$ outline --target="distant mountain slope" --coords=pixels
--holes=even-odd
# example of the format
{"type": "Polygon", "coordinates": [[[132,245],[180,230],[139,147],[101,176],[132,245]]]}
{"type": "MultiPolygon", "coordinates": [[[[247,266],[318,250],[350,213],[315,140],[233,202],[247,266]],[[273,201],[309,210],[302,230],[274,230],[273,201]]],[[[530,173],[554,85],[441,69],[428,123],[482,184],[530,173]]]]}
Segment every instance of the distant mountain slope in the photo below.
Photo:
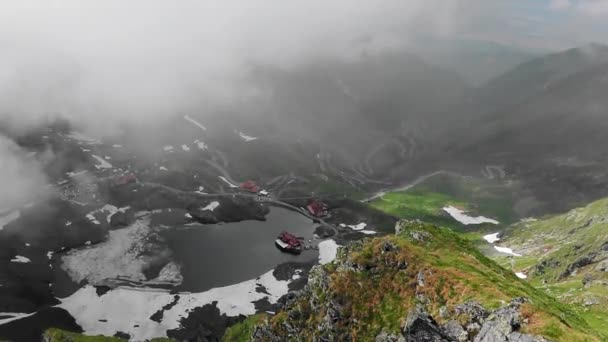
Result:
{"type": "Polygon", "coordinates": [[[561,81],[569,76],[594,66],[608,62],[608,46],[597,44],[592,44],[587,46],[572,49],[540,57],[521,64],[490,80],[479,88],[478,98],[485,110],[494,111],[509,105],[515,105],[535,96],[555,83],[561,81]]]}
{"type": "Polygon", "coordinates": [[[608,199],[602,199],[583,207],[571,210],[566,213],[537,220],[526,220],[514,225],[508,229],[500,241],[524,256],[513,259],[514,271],[527,273],[531,283],[556,296],[564,302],[579,304],[587,308],[583,313],[593,325],[607,333],[608,329],[605,324],[608,314],[605,310],[608,304],[608,199]]]}
{"type": "MultiPolygon", "coordinates": [[[[561,55],[548,59],[550,67],[535,69],[539,77],[530,77],[529,84],[516,82],[508,83],[531,96],[521,102],[483,116],[472,125],[475,134],[463,134],[457,147],[449,147],[448,152],[462,158],[461,162],[470,164],[481,163],[492,165],[504,165],[507,173],[511,178],[523,180],[540,199],[554,202],[550,211],[559,212],[608,195],[608,171],[605,166],[608,155],[606,133],[608,125],[608,62],[599,63],[600,59],[593,59],[593,64],[577,65],[575,69],[570,63],[570,68],[554,69],[564,59],[581,61],[583,50],[572,50],[561,55]]],[[[503,96],[513,102],[518,95],[502,89],[503,96]]],[[[598,48],[598,56],[608,57],[608,48],[598,48]]],[[[513,77],[524,75],[523,71],[512,73],[513,77]]],[[[526,64],[526,68],[532,68],[533,64],[526,64]]]]}
{"type": "Polygon", "coordinates": [[[444,40],[428,37],[420,39],[416,45],[416,52],[429,63],[455,71],[469,84],[476,86],[482,85],[521,64],[529,61],[543,54],[543,51],[521,48],[514,46],[486,40],[468,39],[444,40]]]}

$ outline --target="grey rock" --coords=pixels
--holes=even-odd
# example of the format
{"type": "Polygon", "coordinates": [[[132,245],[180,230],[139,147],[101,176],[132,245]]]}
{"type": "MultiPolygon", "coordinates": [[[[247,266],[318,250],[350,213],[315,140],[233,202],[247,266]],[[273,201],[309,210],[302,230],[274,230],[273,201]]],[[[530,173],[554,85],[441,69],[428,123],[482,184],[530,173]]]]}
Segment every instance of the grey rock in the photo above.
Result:
{"type": "Polygon", "coordinates": [[[424,272],[420,270],[417,276],[417,282],[418,286],[424,287],[425,285],[425,281],[424,272]]]}
{"type": "Polygon", "coordinates": [[[454,320],[450,320],[442,327],[445,334],[450,338],[456,341],[463,342],[468,341],[469,334],[458,322],[454,320]]]}
{"type": "Polygon", "coordinates": [[[469,317],[471,323],[475,322],[479,323],[483,323],[488,314],[485,308],[478,303],[474,301],[470,301],[456,306],[454,310],[456,315],[465,315],[469,317]]]}
{"type": "Polygon", "coordinates": [[[385,241],[382,246],[382,251],[385,252],[392,252],[397,250],[399,248],[392,243],[388,241],[385,241]]]}
{"type": "Polygon", "coordinates": [[[252,335],[251,338],[252,341],[277,342],[281,342],[282,340],[280,337],[275,335],[267,325],[259,325],[257,326],[256,326],[252,335]]]}
{"type": "Polygon", "coordinates": [[[591,297],[589,297],[585,299],[583,304],[586,306],[590,306],[597,305],[601,302],[597,299],[599,298],[591,297]]]}
{"type": "Polygon", "coordinates": [[[547,342],[549,341],[539,336],[535,336],[524,334],[522,334],[518,332],[513,332],[507,337],[507,341],[514,342],[547,342]]]}
{"type": "Polygon", "coordinates": [[[445,335],[431,316],[419,307],[409,312],[405,323],[402,328],[402,332],[405,337],[405,341],[410,342],[447,342],[454,341],[445,335]]]}
{"type": "Polygon", "coordinates": [[[446,318],[450,315],[449,310],[446,306],[442,306],[439,310],[440,317],[442,318],[446,318]]]}
{"type": "Polygon", "coordinates": [[[485,342],[508,341],[509,334],[519,329],[521,322],[518,307],[518,303],[514,305],[510,305],[499,309],[493,312],[483,324],[479,333],[474,340],[476,342],[485,342]]]}
{"type": "Polygon", "coordinates": [[[382,332],[376,336],[375,341],[376,342],[405,342],[405,338],[401,335],[390,334],[385,331],[382,332]]]}
{"type": "Polygon", "coordinates": [[[475,335],[481,330],[481,326],[479,323],[475,322],[467,324],[466,328],[467,332],[471,335],[475,335]]]}

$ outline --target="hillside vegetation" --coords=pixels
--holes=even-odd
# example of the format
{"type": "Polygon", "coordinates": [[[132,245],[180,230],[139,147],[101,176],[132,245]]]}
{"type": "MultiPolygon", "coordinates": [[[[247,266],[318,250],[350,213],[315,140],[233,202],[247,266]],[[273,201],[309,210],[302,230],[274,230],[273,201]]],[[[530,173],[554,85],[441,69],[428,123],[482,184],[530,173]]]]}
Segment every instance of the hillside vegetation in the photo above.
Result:
{"type": "MultiPolygon", "coordinates": [[[[525,220],[510,227],[503,238],[503,242],[522,254],[522,258],[516,258],[512,261],[514,270],[527,273],[531,283],[567,303],[578,304],[582,313],[593,326],[608,336],[608,313],[606,309],[608,305],[608,199],[601,199],[586,206],[572,210],[566,213],[537,220],[525,220]]],[[[499,261],[506,265],[511,262],[503,259],[499,261]]]]}
{"type": "Polygon", "coordinates": [[[531,286],[483,255],[470,243],[449,229],[417,221],[401,221],[397,226],[397,234],[358,242],[340,249],[338,258],[334,263],[313,268],[306,290],[288,299],[284,310],[257,327],[249,338],[271,341],[299,340],[313,340],[396,341],[399,336],[405,336],[406,340],[417,340],[427,336],[455,340],[493,341],[501,335],[506,342],[524,336],[531,341],[543,341],[539,336],[558,341],[600,341],[581,317],[567,306],[531,286]]]}

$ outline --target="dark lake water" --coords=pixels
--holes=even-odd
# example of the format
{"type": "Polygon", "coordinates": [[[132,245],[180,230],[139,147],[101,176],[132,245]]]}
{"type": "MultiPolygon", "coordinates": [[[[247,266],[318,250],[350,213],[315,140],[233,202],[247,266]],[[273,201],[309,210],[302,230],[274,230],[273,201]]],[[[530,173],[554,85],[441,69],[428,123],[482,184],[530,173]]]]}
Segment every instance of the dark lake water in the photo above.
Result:
{"type": "Polygon", "coordinates": [[[214,225],[207,225],[185,226],[181,228],[168,230],[163,233],[173,253],[173,258],[182,265],[182,273],[184,280],[180,289],[186,291],[204,291],[209,289],[233,284],[254,278],[274,268],[279,264],[290,261],[302,262],[318,258],[318,250],[305,250],[298,256],[280,252],[273,243],[281,231],[285,230],[308,239],[312,238],[315,225],[310,219],[298,213],[281,208],[272,207],[265,221],[246,221],[214,225]]]}

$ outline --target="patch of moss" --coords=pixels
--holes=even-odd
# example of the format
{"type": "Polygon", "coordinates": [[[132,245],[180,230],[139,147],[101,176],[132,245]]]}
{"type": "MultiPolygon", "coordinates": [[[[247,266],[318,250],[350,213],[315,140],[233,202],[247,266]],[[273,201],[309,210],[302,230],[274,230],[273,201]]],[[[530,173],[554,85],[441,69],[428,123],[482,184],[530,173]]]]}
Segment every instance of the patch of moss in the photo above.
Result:
{"type": "Polygon", "coordinates": [[[252,335],[254,331],[255,326],[261,323],[267,318],[267,314],[256,314],[248,317],[243,321],[232,326],[227,329],[222,339],[223,342],[245,342],[250,340],[252,335]]]}
{"type": "Polygon", "coordinates": [[[436,224],[456,228],[461,228],[462,226],[459,222],[453,219],[441,209],[447,205],[454,205],[460,207],[466,207],[465,203],[443,194],[432,192],[411,191],[407,192],[401,192],[389,193],[371,202],[371,206],[386,213],[405,219],[417,219],[436,224]]]}
{"type": "MultiPolygon", "coordinates": [[[[45,341],[52,342],[126,342],[127,340],[121,338],[101,335],[91,336],[73,332],[71,332],[55,328],[50,328],[45,331],[43,335],[47,340],[45,341]]],[[[172,339],[168,338],[153,338],[147,342],[176,342],[172,339]]]]}
{"type": "Polygon", "coordinates": [[[50,342],[123,342],[128,340],[115,337],[101,336],[89,336],[77,333],[65,331],[60,329],[52,328],[45,331],[44,336],[50,342]]]}

